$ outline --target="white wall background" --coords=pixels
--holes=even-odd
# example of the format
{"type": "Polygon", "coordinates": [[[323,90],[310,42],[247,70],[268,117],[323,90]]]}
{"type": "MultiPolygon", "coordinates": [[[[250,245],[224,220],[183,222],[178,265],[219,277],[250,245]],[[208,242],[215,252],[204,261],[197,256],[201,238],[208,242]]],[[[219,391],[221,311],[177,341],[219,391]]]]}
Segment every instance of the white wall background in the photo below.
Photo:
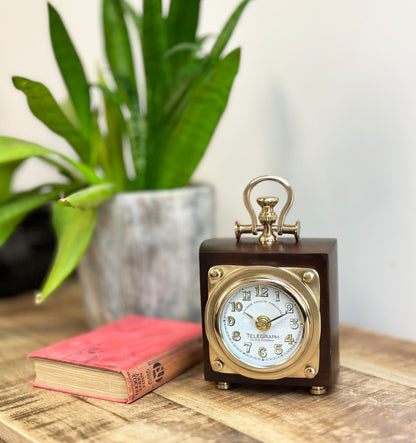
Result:
{"type": "MultiPolygon", "coordinates": [[[[221,121],[210,147],[195,175],[195,180],[212,182],[218,191],[217,235],[232,236],[234,220],[247,222],[248,218],[242,203],[242,191],[250,179],[263,174],[279,175],[288,179],[295,192],[295,203],[287,222],[301,219],[303,236],[339,238],[340,317],[342,322],[387,334],[416,340],[416,294],[414,282],[416,265],[416,233],[414,228],[416,211],[416,41],[416,3],[412,0],[352,0],[348,2],[329,0],[307,1],[255,0],[248,7],[229,46],[243,46],[241,65],[226,114],[221,121]]],[[[31,140],[52,148],[65,150],[67,145],[31,116],[22,93],[14,89],[9,77],[16,74],[46,83],[57,98],[64,99],[65,92],[49,43],[46,0],[0,1],[0,134],[31,140]]],[[[90,79],[95,79],[96,67],[103,59],[100,35],[99,0],[53,0],[52,4],[59,10],[79,51],[90,79]]],[[[202,31],[212,33],[218,30],[239,1],[203,0],[202,31]]],[[[51,172],[41,168],[35,160],[18,172],[17,185],[20,189],[39,183],[51,172]]]]}

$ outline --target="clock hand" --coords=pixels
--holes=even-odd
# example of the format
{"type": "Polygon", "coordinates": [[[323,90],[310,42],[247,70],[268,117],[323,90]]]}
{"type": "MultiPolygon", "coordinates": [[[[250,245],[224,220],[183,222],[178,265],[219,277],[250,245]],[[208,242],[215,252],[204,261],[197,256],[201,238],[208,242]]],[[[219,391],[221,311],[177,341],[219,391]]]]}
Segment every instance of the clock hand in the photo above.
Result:
{"type": "Polygon", "coordinates": [[[245,311],[243,313],[252,319],[256,321],[256,320],[253,316],[249,314],[245,311]]]}
{"type": "Polygon", "coordinates": [[[269,324],[273,322],[278,319],[279,319],[288,314],[288,311],[286,311],[286,312],[268,321],[266,324],[269,324]]]}

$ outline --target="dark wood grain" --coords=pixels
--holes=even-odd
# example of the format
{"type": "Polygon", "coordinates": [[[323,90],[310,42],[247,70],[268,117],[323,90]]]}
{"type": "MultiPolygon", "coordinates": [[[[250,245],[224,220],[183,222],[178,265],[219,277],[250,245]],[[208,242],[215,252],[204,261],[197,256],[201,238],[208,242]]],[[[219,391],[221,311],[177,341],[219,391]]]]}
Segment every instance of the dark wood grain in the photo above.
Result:
{"type": "Polygon", "coordinates": [[[195,367],[132,404],[126,405],[34,388],[28,382],[34,375],[32,363],[25,358],[30,351],[86,330],[77,284],[72,283],[63,287],[43,305],[36,307],[30,294],[0,301],[0,439],[8,443],[23,442],[153,442],[157,440],[165,442],[308,442],[312,441],[327,442],[341,441],[356,442],[416,441],[416,344],[346,327],[341,327],[341,368],[339,380],[328,395],[317,397],[309,395],[304,388],[241,386],[229,391],[218,391],[212,383],[204,380],[202,364],[195,367]]]}

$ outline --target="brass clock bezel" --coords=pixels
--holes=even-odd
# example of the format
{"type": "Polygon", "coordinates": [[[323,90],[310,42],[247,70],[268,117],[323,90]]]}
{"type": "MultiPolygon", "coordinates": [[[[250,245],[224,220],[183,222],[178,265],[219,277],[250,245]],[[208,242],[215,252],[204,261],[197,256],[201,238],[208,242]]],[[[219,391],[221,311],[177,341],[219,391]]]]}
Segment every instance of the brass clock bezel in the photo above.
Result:
{"type": "Polygon", "coordinates": [[[314,376],[319,372],[319,345],[321,329],[320,313],[319,308],[320,288],[319,275],[315,270],[308,268],[296,268],[264,266],[250,266],[218,265],[210,268],[208,272],[208,299],[205,310],[205,330],[209,345],[209,352],[211,367],[217,372],[228,374],[239,374],[249,378],[271,380],[287,377],[304,378],[312,378],[310,373],[305,368],[314,368],[314,376]],[[266,367],[250,365],[237,358],[226,346],[222,337],[220,321],[222,311],[228,298],[243,286],[254,285],[258,283],[282,289],[294,299],[301,312],[304,326],[302,340],[296,351],[282,363],[266,367]]]}

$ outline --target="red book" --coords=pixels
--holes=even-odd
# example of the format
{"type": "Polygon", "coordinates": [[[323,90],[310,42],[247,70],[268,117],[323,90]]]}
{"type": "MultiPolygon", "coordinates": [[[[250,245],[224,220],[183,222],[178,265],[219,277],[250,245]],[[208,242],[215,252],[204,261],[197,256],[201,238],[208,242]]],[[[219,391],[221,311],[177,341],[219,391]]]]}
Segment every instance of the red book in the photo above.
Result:
{"type": "Polygon", "coordinates": [[[36,378],[31,382],[33,386],[108,400],[130,403],[156,388],[202,360],[202,348],[201,325],[192,323],[134,315],[130,315],[94,330],[38,350],[28,355],[35,365],[36,378]]]}

